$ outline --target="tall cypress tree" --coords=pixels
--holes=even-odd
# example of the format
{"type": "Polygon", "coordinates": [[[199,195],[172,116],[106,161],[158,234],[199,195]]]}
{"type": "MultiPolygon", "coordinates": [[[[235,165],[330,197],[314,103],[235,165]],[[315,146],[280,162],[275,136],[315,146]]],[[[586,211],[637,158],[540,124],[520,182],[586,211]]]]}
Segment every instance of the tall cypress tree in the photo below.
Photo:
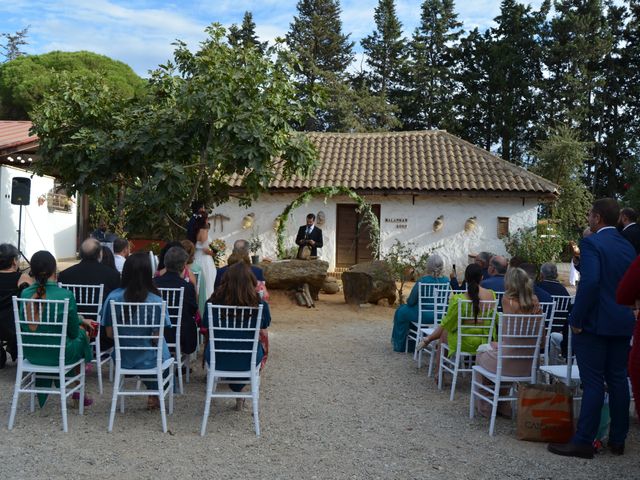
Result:
{"type": "Polygon", "coordinates": [[[230,44],[243,47],[245,48],[251,46],[256,48],[263,53],[266,49],[268,42],[260,42],[255,30],[257,26],[253,20],[252,12],[246,10],[243,17],[243,22],[239,28],[235,23],[229,28],[228,39],[230,44]]]}
{"type": "Polygon", "coordinates": [[[453,0],[425,0],[421,7],[421,21],[414,33],[409,46],[410,59],[404,77],[404,81],[407,93],[401,102],[402,118],[405,128],[413,129],[436,128],[446,127],[454,122],[452,113],[454,85],[454,54],[458,47],[457,42],[462,33],[461,24],[457,19],[453,0]]]}
{"type": "Polygon", "coordinates": [[[368,78],[372,91],[381,94],[386,97],[389,92],[397,88],[397,84],[401,79],[401,71],[406,60],[406,42],[402,35],[402,25],[396,14],[395,0],[380,0],[375,10],[374,17],[376,28],[372,33],[361,40],[361,44],[366,55],[366,62],[370,69],[368,78]]]}
{"type": "Polygon", "coordinates": [[[623,87],[628,115],[627,124],[627,134],[629,157],[623,166],[622,173],[624,181],[625,199],[627,203],[635,208],[640,208],[640,0],[629,0],[629,19],[625,26],[623,34],[624,47],[621,54],[626,76],[626,80],[623,87]]]}

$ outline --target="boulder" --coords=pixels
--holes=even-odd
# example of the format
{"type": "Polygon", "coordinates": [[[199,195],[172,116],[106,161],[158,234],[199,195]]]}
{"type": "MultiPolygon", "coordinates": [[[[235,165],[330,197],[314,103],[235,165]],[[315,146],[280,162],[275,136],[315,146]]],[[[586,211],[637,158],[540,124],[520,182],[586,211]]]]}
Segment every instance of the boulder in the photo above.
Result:
{"type": "Polygon", "coordinates": [[[322,288],[322,292],[326,294],[335,294],[339,292],[340,291],[340,287],[338,283],[336,278],[328,276],[323,284],[322,288]]]}
{"type": "Polygon", "coordinates": [[[396,301],[396,284],[386,263],[381,261],[373,261],[355,265],[342,274],[343,291],[346,303],[351,304],[357,304],[370,303],[377,304],[380,299],[387,299],[390,305],[396,301]]]}
{"type": "Polygon", "coordinates": [[[301,287],[305,283],[309,285],[312,294],[320,290],[324,284],[327,272],[329,266],[328,262],[321,260],[309,260],[289,259],[260,264],[264,274],[266,283],[268,289],[289,289],[301,287]]]}

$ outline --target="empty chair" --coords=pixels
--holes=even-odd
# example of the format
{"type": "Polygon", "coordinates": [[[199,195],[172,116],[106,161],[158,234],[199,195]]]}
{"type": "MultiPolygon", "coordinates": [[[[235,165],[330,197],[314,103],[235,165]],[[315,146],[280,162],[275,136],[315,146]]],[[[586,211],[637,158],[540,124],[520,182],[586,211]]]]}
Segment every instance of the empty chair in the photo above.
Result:
{"type": "Polygon", "coordinates": [[[544,365],[557,364],[561,363],[560,355],[566,357],[568,344],[567,346],[566,331],[569,329],[567,321],[576,296],[552,296],[555,305],[553,317],[552,321],[548,323],[547,331],[545,336],[544,365]]]}
{"type": "MultiPolygon", "coordinates": [[[[416,345],[421,342],[425,333],[430,334],[441,319],[444,313],[441,314],[436,324],[435,304],[436,300],[435,295],[437,290],[443,289],[448,290],[448,284],[430,283],[432,284],[419,283],[418,313],[416,321],[411,322],[405,348],[408,350],[408,345],[409,339],[414,340],[416,345]]],[[[421,355],[422,349],[414,349],[414,359],[416,359],[418,368],[421,368],[421,355]]]]}
{"type": "Polygon", "coordinates": [[[494,350],[477,353],[477,364],[472,367],[472,373],[470,407],[470,418],[474,417],[476,400],[487,402],[491,405],[490,424],[489,431],[490,435],[494,435],[495,421],[499,402],[514,402],[517,397],[513,395],[513,386],[518,382],[526,382],[535,383],[538,358],[540,350],[541,338],[545,323],[543,314],[532,315],[528,314],[500,314],[498,324],[498,336],[497,345],[493,344],[494,350]],[[509,385],[508,393],[501,392],[501,386],[504,390],[505,384],[509,385]]]}
{"type": "MultiPolygon", "coordinates": [[[[103,291],[104,285],[79,285],[59,283],[59,286],[72,292],[76,301],[77,309],[79,315],[100,325],[100,311],[102,307],[103,299],[103,291]]],[[[112,380],[113,376],[113,367],[111,355],[114,348],[109,348],[105,350],[101,350],[101,332],[99,326],[96,330],[96,335],[90,339],[90,343],[94,351],[94,357],[92,361],[96,366],[98,380],[99,394],[103,393],[102,367],[106,362],[109,366],[109,379],[112,380]]]]}
{"type": "MultiPolygon", "coordinates": [[[[421,331],[421,339],[427,337],[432,334],[437,326],[441,323],[442,319],[446,313],[451,292],[449,285],[445,285],[441,288],[436,288],[434,292],[434,321],[432,325],[422,326],[421,331]]],[[[421,358],[423,353],[429,354],[429,364],[427,376],[432,377],[434,362],[438,340],[435,340],[423,348],[416,349],[418,356],[418,366],[421,366],[421,358]]]]}

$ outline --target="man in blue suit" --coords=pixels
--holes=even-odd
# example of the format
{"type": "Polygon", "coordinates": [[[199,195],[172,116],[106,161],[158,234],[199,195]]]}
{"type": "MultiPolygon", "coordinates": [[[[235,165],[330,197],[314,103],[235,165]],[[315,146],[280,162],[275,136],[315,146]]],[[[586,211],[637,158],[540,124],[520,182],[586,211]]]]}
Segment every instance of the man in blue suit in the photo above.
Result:
{"type": "Polygon", "coordinates": [[[608,392],[611,419],[609,437],[609,449],[613,454],[620,455],[624,454],[624,444],[629,428],[629,406],[630,400],[627,376],[627,360],[634,323],[634,317],[630,308],[616,304],[616,289],[625,272],[636,256],[632,246],[615,228],[619,215],[619,207],[614,199],[607,198],[594,201],[588,216],[589,227],[594,234],[583,239],[580,244],[581,258],[581,280],[569,321],[573,334],[573,349],[576,354],[583,390],[582,404],[576,432],[569,444],[548,444],[548,451],[561,455],[593,459],[592,443],[598,430],[606,383],[608,392]]]}

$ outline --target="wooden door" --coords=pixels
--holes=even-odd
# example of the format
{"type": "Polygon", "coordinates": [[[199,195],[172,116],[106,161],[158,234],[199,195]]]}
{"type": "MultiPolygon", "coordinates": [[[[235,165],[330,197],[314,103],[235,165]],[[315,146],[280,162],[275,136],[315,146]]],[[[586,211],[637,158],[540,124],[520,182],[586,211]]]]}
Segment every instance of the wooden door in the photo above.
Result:
{"type": "MultiPolygon", "coordinates": [[[[357,263],[366,262],[377,258],[377,252],[372,252],[369,246],[370,241],[369,234],[369,229],[367,225],[360,225],[361,219],[361,215],[357,211],[357,205],[353,204],[337,204],[336,254],[336,267],[341,268],[349,267],[357,263]]],[[[372,210],[378,219],[378,224],[380,217],[380,204],[373,204],[372,210]]]]}

